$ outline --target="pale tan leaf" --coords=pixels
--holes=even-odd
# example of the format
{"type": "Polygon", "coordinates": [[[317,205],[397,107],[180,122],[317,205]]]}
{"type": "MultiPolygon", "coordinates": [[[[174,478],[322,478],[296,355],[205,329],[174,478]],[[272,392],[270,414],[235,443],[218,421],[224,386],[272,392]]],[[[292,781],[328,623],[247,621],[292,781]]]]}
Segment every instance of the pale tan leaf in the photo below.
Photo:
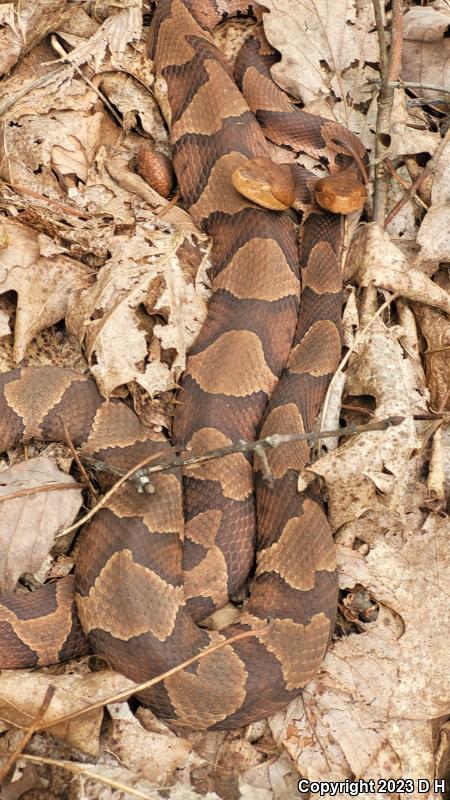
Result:
{"type": "Polygon", "coordinates": [[[372,284],[405,297],[440,309],[450,313],[450,295],[429,278],[420,270],[411,266],[403,252],[392,242],[387,233],[374,223],[359,227],[353,239],[347,261],[347,267],[351,269],[360,286],[367,286],[372,284]]]}
{"type": "Polygon", "coordinates": [[[102,391],[107,395],[120,385],[134,380],[152,395],[173,387],[185,365],[186,353],[205,315],[204,292],[193,286],[180,263],[177,252],[184,239],[184,233],[159,234],[155,231],[146,231],[143,226],[133,238],[121,241],[118,236],[111,247],[112,255],[108,264],[99,272],[96,284],[73,299],[67,319],[68,328],[84,342],[88,358],[92,361],[92,371],[102,391]],[[149,304],[149,312],[159,312],[166,320],[166,325],[155,325],[152,333],[160,339],[163,347],[175,350],[175,356],[170,366],[161,363],[158,358],[148,361],[148,333],[138,312],[139,306],[149,304]]]}
{"type": "Polygon", "coordinates": [[[450,192],[449,188],[450,174],[450,143],[448,143],[441,154],[435,169],[435,175],[431,192],[431,206],[423,219],[417,235],[417,242],[422,248],[427,259],[439,261],[450,262],[450,192]]]}
{"type": "Polygon", "coordinates": [[[19,58],[21,54],[24,55],[32,46],[38,42],[50,31],[56,28],[70,11],[68,2],[58,0],[48,0],[44,3],[37,3],[33,0],[23,0],[19,3],[4,3],[0,9],[0,76],[9,71],[19,58]]]}
{"type": "Polygon", "coordinates": [[[351,102],[357,91],[362,84],[362,68],[365,61],[376,62],[378,58],[376,38],[372,29],[372,9],[370,3],[360,4],[357,9],[353,0],[343,0],[337,3],[332,0],[268,0],[264,4],[270,11],[263,14],[264,30],[269,41],[281,54],[281,61],[272,68],[273,76],[283,89],[300,98],[306,104],[320,97],[327,97],[331,91],[344,104],[339,110],[338,119],[348,124],[351,102]]]}
{"type": "Polygon", "coordinates": [[[378,431],[354,437],[339,448],[315,462],[311,469],[327,481],[329,521],[334,529],[370,510],[384,507],[397,508],[399,496],[411,453],[416,445],[416,440],[408,391],[402,376],[402,354],[399,346],[392,336],[378,332],[372,334],[360,353],[352,362],[347,377],[346,391],[352,395],[370,395],[376,399],[376,417],[382,419],[392,415],[405,417],[404,423],[384,431],[378,431]]]}
{"type": "MultiPolygon", "coordinates": [[[[11,725],[16,725],[26,728],[34,721],[42,706],[47,689],[51,685],[56,689],[41,723],[50,723],[65,715],[88,708],[90,704],[100,701],[105,702],[119,692],[132,690],[133,683],[117,673],[105,670],[85,675],[68,674],[64,675],[47,675],[36,672],[5,670],[0,674],[0,718],[11,725]]],[[[98,754],[100,728],[103,717],[103,708],[88,710],[82,715],[72,720],[58,724],[50,729],[55,735],[62,738],[81,751],[94,756],[98,754]]]]}
{"type": "Polygon", "coordinates": [[[59,483],[75,484],[74,479],[69,475],[60,471],[50,459],[43,455],[33,459],[20,463],[0,473],[0,563],[0,591],[13,591],[19,576],[25,572],[33,572],[38,569],[53,545],[55,536],[59,529],[70,525],[81,507],[82,499],[81,490],[74,489],[37,492],[11,499],[3,499],[22,490],[59,483]]]}
{"type": "Polygon", "coordinates": [[[86,182],[88,171],[88,164],[86,155],[79,141],[74,136],[69,136],[70,143],[73,145],[70,149],[56,144],[52,149],[52,158],[51,162],[54,169],[59,173],[63,175],[74,175],[84,182],[86,182]]]}
{"type": "Polygon", "coordinates": [[[129,131],[141,124],[144,130],[149,134],[153,141],[160,143],[168,143],[168,138],[162,117],[153,95],[149,93],[148,87],[139,83],[128,75],[115,73],[111,75],[107,75],[103,78],[101,88],[108,98],[121,113],[123,118],[123,126],[125,131],[129,131]]]}
{"type": "MultiPolygon", "coordinates": [[[[414,313],[418,321],[419,326],[427,345],[424,355],[425,370],[431,395],[431,408],[436,411],[450,408],[450,320],[447,314],[435,309],[419,304],[414,304],[414,313]]],[[[436,275],[436,283],[444,291],[449,292],[450,284],[447,272],[443,270],[436,275]]]]}
{"type": "Polygon", "coordinates": [[[440,90],[450,91],[450,41],[448,37],[448,29],[450,25],[450,9],[435,10],[431,5],[426,7],[419,7],[411,8],[404,16],[404,34],[402,54],[402,80],[422,84],[424,88],[417,86],[413,90],[417,95],[432,100],[443,95],[440,90]],[[436,91],[428,88],[430,86],[436,87],[436,91]]]}
{"type": "Polygon", "coordinates": [[[245,800],[274,800],[289,800],[297,795],[298,775],[291,759],[284,752],[282,755],[273,757],[256,766],[246,770],[239,776],[240,799],[245,800]]]}
{"type": "Polygon", "coordinates": [[[2,310],[0,310],[0,338],[4,337],[11,333],[11,329],[9,323],[9,318],[7,314],[2,310]]]}
{"type": "Polygon", "coordinates": [[[271,724],[275,737],[282,736],[286,747],[301,774],[310,779],[346,779],[355,775],[366,780],[383,776],[433,779],[434,775],[434,727],[438,718],[447,716],[450,710],[449,667],[450,616],[445,613],[439,615],[439,623],[430,627],[429,620],[435,617],[436,609],[448,609],[447,587],[450,574],[450,558],[447,544],[448,522],[435,514],[422,527],[406,536],[386,535],[386,522],[372,517],[357,527],[358,538],[366,531],[371,550],[365,558],[347,547],[337,547],[341,587],[365,586],[380,604],[376,622],[361,626],[361,632],[339,639],[328,653],[321,674],[303,691],[303,697],[274,718],[271,724]]]}
{"type": "Polygon", "coordinates": [[[108,710],[112,720],[112,725],[108,735],[106,746],[109,752],[113,753],[122,765],[148,780],[160,785],[165,785],[173,780],[175,770],[189,766],[194,767],[199,767],[205,762],[192,752],[192,745],[188,740],[176,736],[168,729],[163,733],[146,730],[143,726],[130,711],[128,705],[124,704],[109,705],[108,710]]]}
{"type": "Polygon", "coordinates": [[[27,345],[37,333],[64,318],[67,308],[68,300],[72,292],[89,281],[90,271],[86,266],[79,262],[62,255],[47,258],[40,255],[37,232],[13,220],[3,220],[1,226],[7,239],[7,246],[0,251],[0,292],[17,291],[18,299],[14,336],[14,358],[17,363],[23,358],[27,345]]]}
{"type": "Polygon", "coordinates": [[[406,95],[404,89],[396,89],[394,93],[394,100],[390,123],[389,133],[391,140],[387,155],[394,158],[403,155],[422,153],[429,153],[433,155],[441,139],[440,134],[429,130],[427,124],[427,120],[424,114],[418,109],[409,110],[406,106],[406,95]]]}

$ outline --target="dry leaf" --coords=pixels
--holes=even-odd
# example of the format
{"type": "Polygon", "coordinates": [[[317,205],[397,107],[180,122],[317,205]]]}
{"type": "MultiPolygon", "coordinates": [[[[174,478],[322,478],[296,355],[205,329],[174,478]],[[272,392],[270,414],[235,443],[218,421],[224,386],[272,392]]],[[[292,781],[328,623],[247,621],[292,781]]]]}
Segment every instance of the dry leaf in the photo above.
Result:
{"type": "MultiPolygon", "coordinates": [[[[431,396],[431,408],[436,411],[440,411],[450,408],[450,320],[447,314],[421,304],[414,304],[414,312],[427,345],[424,355],[425,369],[431,396]]],[[[444,290],[448,292],[450,288],[448,272],[440,271],[436,277],[437,284],[444,290]]]]}
{"type": "Polygon", "coordinates": [[[245,800],[289,800],[297,795],[298,775],[290,758],[283,754],[277,757],[272,758],[257,766],[251,768],[242,773],[239,780],[240,799],[245,800]]]}
{"type": "Polygon", "coordinates": [[[70,12],[70,5],[60,0],[48,0],[44,3],[37,3],[33,0],[21,0],[20,4],[12,3],[1,4],[0,13],[0,75],[5,74],[29,49],[43,38],[50,31],[55,29],[70,12]]]}
{"type": "Polygon", "coordinates": [[[392,242],[387,234],[375,223],[371,223],[358,229],[352,241],[347,261],[347,268],[351,267],[353,275],[361,286],[368,286],[372,284],[405,297],[443,310],[450,314],[450,296],[420,270],[410,266],[404,253],[392,242]]]}
{"type": "Polygon", "coordinates": [[[13,220],[3,219],[0,226],[7,245],[0,252],[0,293],[11,291],[17,292],[18,298],[14,337],[14,358],[17,363],[24,357],[26,347],[37,333],[64,318],[69,298],[73,291],[89,282],[91,271],[84,265],[79,262],[62,255],[56,255],[49,258],[41,256],[37,231],[13,220]]]}
{"type": "Polygon", "coordinates": [[[418,109],[409,110],[406,106],[406,95],[404,89],[395,89],[394,94],[394,101],[390,123],[389,134],[392,140],[386,155],[392,158],[396,158],[400,155],[406,156],[411,154],[426,153],[433,155],[441,139],[440,133],[431,131],[427,128],[425,115],[418,109]]]}
{"type": "Polygon", "coordinates": [[[101,87],[102,91],[120,112],[123,118],[123,126],[125,131],[129,131],[141,124],[143,128],[155,142],[168,144],[168,135],[160,111],[152,94],[148,92],[148,87],[139,83],[128,75],[116,74],[104,76],[101,87]]]}
{"type": "Polygon", "coordinates": [[[352,360],[347,377],[346,392],[352,395],[370,395],[376,399],[376,418],[383,419],[389,416],[400,416],[405,418],[404,422],[385,431],[377,431],[355,437],[337,449],[313,464],[311,470],[325,478],[328,492],[328,514],[330,523],[334,529],[372,509],[385,505],[392,510],[398,506],[399,494],[412,450],[417,446],[408,390],[402,379],[403,359],[400,347],[391,335],[376,332],[372,334],[358,356],[352,360]]]}
{"type": "Polygon", "coordinates": [[[450,174],[450,143],[448,143],[441,154],[438,163],[434,165],[435,175],[431,192],[431,205],[423,220],[417,235],[417,242],[422,248],[427,259],[446,262],[450,261],[450,192],[449,188],[450,174]]]}
{"type": "Polygon", "coordinates": [[[402,54],[402,68],[401,77],[405,81],[421,84],[426,88],[414,87],[413,92],[420,96],[431,100],[442,97],[442,90],[450,91],[450,41],[448,37],[448,31],[450,24],[450,10],[436,10],[432,6],[411,8],[404,16],[404,36],[402,54]],[[427,88],[431,85],[436,87],[436,91],[427,88]]]}
{"type": "Polygon", "coordinates": [[[361,102],[361,97],[355,97],[355,88],[362,85],[362,67],[365,61],[378,62],[378,46],[372,28],[372,8],[370,3],[361,4],[357,11],[353,0],[341,0],[340,4],[331,0],[267,0],[264,4],[270,11],[263,14],[264,30],[269,41],[281,55],[281,61],[272,68],[272,75],[280,86],[306,104],[323,97],[328,97],[331,90],[341,103],[333,110],[337,119],[352,128],[349,102],[361,102]]]}
{"type": "Polygon", "coordinates": [[[58,469],[52,460],[44,455],[18,464],[0,473],[0,552],[0,592],[12,591],[21,575],[26,572],[36,572],[52,548],[56,533],[73,522],[82,504],[82,494],[80,489],[74,489],[37,492],[15,498],[5,499],[11,494],[35,487],[48,486],[54,483],[67,483],[69,487],[76,483],[72,477],[58,469]]]}
{"type": "Polygon", "coordinates": [[[92,370],[102,392],[108,396],[116,387],[134,380],[152,396],[157,392],[172,388],[185,365],[186,353],[197,332],[205,314],[205,306],[200,293],[186,278],[176,253],[184,239],[184,233],[158,234],[155,230],[147,231],[142,226],[132,239],[116,237],[111,247],[112,255],[108,264],[99,272],[96,283],[73,300],[67,319],[68,328],[84,342],[87,355],[92,363],[92,370]],[[140,306],[147,305],[151,296],[151,310],[160,313],[167,321],[165,325],[157,325],[152,329],[164,348],[174,350],[176,354],[170,366],[156,359],[147,364],[148,346],[148,330],[138,312],[140,306]]]}
{"type": "MultiPolygon", "coordinates": [[[[41,709],[49,685],[56,688],[42,722],[42,726],[48,725],[63,716],[89,707],[89,705],[100,701],[105,703],[117,693],[132,689],[135,684],[117,673],[105,670],[86,675],[80,674],[53,675],[34,672],[4,670],[0,676],[0,718],[11,725],[15,725],[26,728],[31,724],[41,709]]],[[[94,756],[98,754],[100,728],[103,716],[103,708],[88,711],[75,719],[53,726],[50,730],[54,734],[80,750],[94,756]]]]}
{"type": "Polygon", "coordinates": [[[187,767],[199,767],[205,762],[192,752],[192,744],[187,740],[176,736],[167,728],[164,734],[146,730],[131,712],[126,703],[107,706],[112,720],[112,724],[106,745],[108,751],[115,755],[119,763],[148,780],[160,785],[165,785],[173,780],[175,770],[187,767]]]}
{"type": "Polygon", "coordinates": [[[356,532],[359,537],[366,531],[371,545],[369,553],[365,558],[346,547],[337,548],[341,587],[365,586],[381,604],[376,622],[360,626],[363,632],[340,639],[328,653],[321,674],[304,690],[303,697],[273,719],[271,726],[275,736],[282,738],[301,775],[313,780],[353,778],[407,777],[432,779],[434,775],[434,731],[437,719],[447,716],[450,711],[449,667],[450,615],[439,614],[439,624],[429,626],[437,608],[448,609],[446,589],[450,575],[447,521],[439,516],[431,516],[422,527],[406,536],[385,535],[389,516],[382,520],[373,515],[360,523],[356,532]]]}

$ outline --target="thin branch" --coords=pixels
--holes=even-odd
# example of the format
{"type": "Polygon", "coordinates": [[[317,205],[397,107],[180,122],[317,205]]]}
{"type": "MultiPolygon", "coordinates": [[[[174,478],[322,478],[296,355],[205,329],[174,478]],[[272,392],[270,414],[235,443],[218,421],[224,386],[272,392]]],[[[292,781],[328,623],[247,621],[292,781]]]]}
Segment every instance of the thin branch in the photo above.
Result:
{"type": "Polygon", "coordinates": [[[99,510],[107,504],[110,499],[126,481],[132,477],[136,471],[150,462],[156,460],[157,456],[164,451],[159,451],[144,459],[118,479],[111,489],[106,492],[106,494],[101,497],[96,504],[85,516],[81,518],[71,526],[62,530],[59,536],[63,536],[77,529],[91,519],[95,514],[99,510]]]}
{"type": "Polygon", "coordinates": [[[84,708],[77,710],[46,723],[40,723],[36,730],[46,730],[60,724],[65,723],[84,714],[103,707],[108,704],[120,702],[129,699],[130,696],[138,694],[169,678],[195,663],[209,656],[215,652],[227,646],[256,635],[264,635],[270,632],[273,624],[271,621],[255,629],[244,631],[223,640],[212,645],[161,674],[140,684],[137,684],[126,690],[104,699],[98,700],[88,705],[84,708]]]}
{"type": "MultiPolygon", "coordinates": [[[[384,224],[388,194],[388,185],[385,174],[384,159],[388,151],[391,139],[390,135],[391,119],[395,89],[388,84],[397,80],[401,64],[401,57],[403,33],[403,7],[402,0],[392,0],[392,16],[390,46],[388,52],[383,22],[382,0],[372,0],[374,9],[380,52],[381,86],[379,94],[377,116],[375,143],[374,189],[373,204],[373,221],[382,228],[384,224]]],[[[371,285],[364,290],[362,302],[361,316],[363,323],[372,317],[376,310],[377,300],[377,290],[375,286],[371,285]]]]}
{"type": "Polygon", "coordinates": [[[50,205],[62,213],[76,216],[84,220],[88,220],[92,215],[85,212],[82,212],[75,208],[59,202],[19,184],[13,183],[3,180],[4,185],[9,187],[17,193],[21,192],[41,201],[44,204],[50,205]]]}
{"type": "MultiPolygon", "coordinates": [[[[258,452],[258,456],[266,448],[274,448],[287,443],[302,441],[313,442],[323,438],[327,438],[339,436],[348,437],[367,432],[385,430],[390,427],[401,424],[405,418],[398,416],[392,416],[361,425],[351,425],[330,430],[293,434],[273,434],[265,438],[253,441],[241,440],[226,446],[195,455],[185,456],[177,454],[172,457],[148,466],[142,462],[126,474],[134,473],[135,483],[145,477],[155,473],[179,467],[188,468],[215,459],[238,453],[258,452]]],[[[91,456],[85,456],[82,452],[80,456],[83,461],[102,471],[108,471],[120,476],[122,481],[126,471],[112,466],[91,456]]],[[[154,456],[144,460],[153,460],[154,456]]],[[[169,451],[159,451],[165,453],[169,451]]]]}
{"type": "Polygon", "coordinates": [[[89,490],[93,498],[96,500],[98,499],[98,494],[95,489],[86,471],[78,453],[75,448],[72,440],[65,420],[61,416],[60,418],[63,426],[66,439],[66,443],[70,450],[73,458],[78,467],[85,482],[86,486],[89,490]]]}
{"type": "Polygon", "coordinates": [[[19,757],[30,763],[37,764],[44,764],[66,770],[74,775],[80,776],[104,784],[128,795],[144,800],[155,800],[156,796],[155,794],[150,795],[118,781],[101,774],[101,772],[95,772],[91,764],[82,764],[72,761],[59,760],[47,757],[23,754],[19,757]]]}
{"type": "Polygon", "coordinates": [[[63,483],[65,482],[57,483],[56,482],[38,486],[31,487],[0,496],[0,503],[29,495],[54,491],[71,490],[76,489],[78,490],[85,489],[85,485],[81,483],[63,483]]]}
{"type": "MultiPolygon", "coordinates": [[[[450,95],[450,90],[447,90],[442,87],[433,85],[425,84],[418,82],[410,82],[399,79],[392,81],[386,81],[385,85],[389,88],[420,88],[418,89],[440,92],[445,95],[450,95]]],[[[382,84],[381,80],[377,78],[369,78],[367,83],[374,84],[382,84]]],[[[434,102],[434,99],[427,98],[430,104],[434,102]]]]}
{"type": "Polygon", "coordinates": [[[44,715],[48,708],[55,692],[55,687],[50,684],[47,688],[43,701],[38,713],[33,721],[27,729],[24,735],[17,745],[13,752],[9,756],[6,762],[0,770],[0,787],[17,760],[20,756],[40,724],[44,715]]]}
{"type": "Polygon", "coordinates": [[[366,333],[374,324],[376,320],[380,317],[383,312],[398,296],[397,294],[393,294],[376,310],[363,327],[357,334],[350,348],[349,348],[339,364],[329,384],[323,405],[321,417],[323,419],[327,411],[330,396],[337,378],[336,376],[342,373],[351,356],[364,339],[366,333]]]}
{"type": "Polygon", "coordinates": [[[71,59],[69,53],[66,52],[58,40],[55,36],[51,36],[51,45],[61,58],[63,62],[71,65],[75,73],[93,90],[108,109],[118,124],[120,128],[123,128],[123,121],[106,96],[103,94],[71,59]]]}
{"type": "Polygon", "coordinates": [[[422,206],[426,211],[428,207],[416,192],[428,174],[424,168],[414,182],[409,185],[401,178],[393,167],[389,159],[386,159],[385,162],[387,167],[393,176],[405,189],[404,194],[391,210],[385,219],[384,226],[386,228],[409,200],[411,198],[415,200],[417,204],[422,206]]]}
{"type": "Polygon", "coordinates": [[[380,52],[381,82],[378,105],[375,145],[375,176],[373,221],[383,228],[387,201],[387,183],[384,170],[384,157],[388,150],[390,142],[390,132],[394,93],[394,88],[391,84],[397,81],[401,63],[401,58],[403,31],[403,9],[402,0],[393,0],[392,8],[391,39],[388,57],[385,32],[383,26],[383,18],[381,0],[373,0],[380,52]]]}

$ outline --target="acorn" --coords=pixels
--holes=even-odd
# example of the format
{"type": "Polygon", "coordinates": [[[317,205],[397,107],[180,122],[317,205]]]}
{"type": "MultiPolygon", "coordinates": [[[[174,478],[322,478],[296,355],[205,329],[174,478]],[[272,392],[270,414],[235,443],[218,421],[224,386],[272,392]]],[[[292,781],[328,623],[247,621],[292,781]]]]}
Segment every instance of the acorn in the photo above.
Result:
{"type": "Polygon", "coordinates": [[[175,176],[172,164],[169,158],[163,153],[153,149],[147,145],[143,145],[139,150],[137,156],[137,162],[138,172],[151,187],[162,196],[166,198],[170,196],[175,182],[175,176]]]}

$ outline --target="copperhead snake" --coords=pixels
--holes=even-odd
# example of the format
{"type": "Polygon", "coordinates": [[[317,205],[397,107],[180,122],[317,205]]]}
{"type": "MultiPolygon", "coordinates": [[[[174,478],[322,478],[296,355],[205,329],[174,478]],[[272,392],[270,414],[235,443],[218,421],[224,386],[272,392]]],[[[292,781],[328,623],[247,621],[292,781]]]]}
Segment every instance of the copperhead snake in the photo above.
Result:
{"type": "MultiPolygon", "coordinates": [[[[182,488],[176,469],[153,475],[154,495],[140,495],[126,483],[85,530],[74,575],[27,596],[2,596],[0,606],[0,668],[27,667],[64,660],[86,651],[86,633],[90,649],[131,679],[142,682],[240,631],[254,630],[254,635],[219,650],[140,695],[161,717],[199,728],[235,728],[284,707],[315,674],[323,659],[333,628],[338,597],[333,540],[319,499],[312,489],[297,491],[298,471],[309,461],[306,443],[296,441],[266,452],[274,482],[264,481],[260,461],[240,452],[185,471],[182,488]],[[216,633],[196,623],[239,592],[253,569],[251,593],[237,622],[216,633]]],[[[298,206],[305,212],[299,259],[294,222],[288,213],[259,208],[234,189],[232,175],[249,166],[249,159],[272,156],[268,139],[325,159],[339,182],[344,174],[363,179],[367,156],[356,136],[335,123],[299,110],[271,80],[269,68],[275,57],[262,39],[249,38],[238,57],[234,78],[209,33],[221,17],[214,0],[160,0],[152,21],[148,45],[158,83],[163,86],[173,151],[173,162],[183,200],[196,224],[212,237],[212,293],[207,318],[190,352],[174,416],[173,443],[197,454],[238,440],[310,430],[341,355],[341,217],[320,209],[312,194],[317,179],[299,168],[294,174],[298,206]]],[[[45,440],[65,440],[64,419],[74,442],[83,451],[126,470],[152,453],[171,450],[163,435],[145,431],[133,411],[123,401],[104,401],[91,379],[66,369],[29,367],[0,376],[0,451],[36,436],[45,440]]],[[[327,192],[326,182],[316,196],[327,192]]]]}

